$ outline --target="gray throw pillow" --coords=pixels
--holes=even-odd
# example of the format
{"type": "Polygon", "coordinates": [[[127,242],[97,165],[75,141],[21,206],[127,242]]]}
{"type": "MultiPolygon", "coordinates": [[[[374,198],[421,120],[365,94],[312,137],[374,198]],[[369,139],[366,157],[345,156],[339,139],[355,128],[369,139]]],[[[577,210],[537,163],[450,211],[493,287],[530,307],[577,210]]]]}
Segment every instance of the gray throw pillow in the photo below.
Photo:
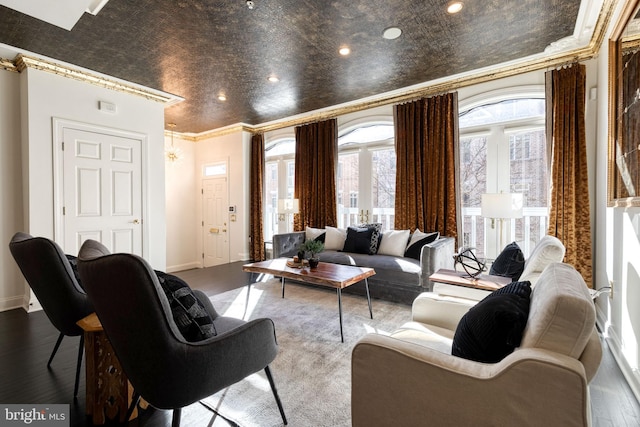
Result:
{"type": "Polygon", "coordinates": [[[181,279],[176,276],[159,271],[155,271],[160,284],[163,289],[168,300],[171,308],[173,318],[179,330],[185,339],[191,342],[200,341],[217,335],[213,320],[203,305],[197,298],[189,286],[181,279]]]}

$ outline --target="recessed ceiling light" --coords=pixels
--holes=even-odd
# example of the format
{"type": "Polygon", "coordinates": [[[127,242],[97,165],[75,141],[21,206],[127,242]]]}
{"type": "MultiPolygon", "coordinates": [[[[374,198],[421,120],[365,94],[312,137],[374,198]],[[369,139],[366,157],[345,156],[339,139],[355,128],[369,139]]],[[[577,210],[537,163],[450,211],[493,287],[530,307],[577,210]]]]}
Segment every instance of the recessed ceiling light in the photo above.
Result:
{"type": "Polygon", "coordinates": [[[447,7],[447,12],[451,14],[453,14],[457,13],[461,11],[463,7],[463,3],[458,1],[454,1],[450,3],[449,3],[447,7]]]}
{"type": "Polygon", "coordinates": [[[222,94],[219,94],[218,96],[218,100],[222,101],[226,101],[227,99],[226,95],[222,94]]]}
{"type": "Polygon", "coordinates": [[[397,27],[388,27],[390,28],[386,28],[383,32],[383,38],[390,40],[397,39],[402,33],[401,29],[397,27]]]}
{"type": "Polygon", "coordinates": [[[350,48],[346,46],[344,46],[339,49],[340,56],[341,55],[345,56],[350,54],[350,48]]]}
{"type": "Polygon", "coordinates": [[[268,81],[272,82],[273,83],[279,82],[279,78],[277,76],[273,75],[268,77],[268,81]]]}

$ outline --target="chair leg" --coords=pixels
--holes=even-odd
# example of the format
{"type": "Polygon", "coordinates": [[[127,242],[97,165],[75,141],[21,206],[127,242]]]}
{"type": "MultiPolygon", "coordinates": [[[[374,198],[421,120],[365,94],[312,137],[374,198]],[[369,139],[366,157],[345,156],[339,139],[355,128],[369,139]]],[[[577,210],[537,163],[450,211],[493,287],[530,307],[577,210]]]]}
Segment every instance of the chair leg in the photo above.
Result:
{"type": "Polygon", "coordinates": [[[50,367],[50,365],[60,345],[63,338],[64,338],[64,334],[62,333],[60,333],[56,343],[48,361],[47,366],[48,367],[50,367]]]}
{"type": "Polygon", "coordinates": [[[125,422],[128,422],[130,419],[140,400],[141,396],[136,390],[133,390],[131,403],[127,411],[126,415],[125,422]]]}
{"type": "Polygon", "coordinates": [[[80,339],[77,359],[77,363],[75,380],[74,393],[74,397],[77,397],[79,385],[79,380],[82,363],[83,356],[84,352],[84,334],[81,334],[80,339]]]}
{"type": "Polygon", "coordinates": [[[179,427],[180,425],[181,412],[181,408],[177,408],[173,410],[173,412],[172,427],[179,427]]]}
{"type": "Polygon", "coordinates": [[[283,420],[284,425],[288,424],[286,416],[280,399],[271,373],[270,368],[268,365],[266,368],[265,366],[265,372],[269,381],[272,391],[276,400],[277,405],[283,420]]]}

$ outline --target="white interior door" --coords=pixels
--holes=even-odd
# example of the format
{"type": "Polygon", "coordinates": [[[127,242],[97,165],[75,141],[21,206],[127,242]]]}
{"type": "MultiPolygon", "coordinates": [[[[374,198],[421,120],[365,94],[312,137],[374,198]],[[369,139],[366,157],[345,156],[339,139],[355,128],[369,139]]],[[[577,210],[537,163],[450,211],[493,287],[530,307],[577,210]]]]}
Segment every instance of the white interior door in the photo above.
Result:
{"type": "Polygon", "coordinates": [[[103,243],[110,251],[132,253],[142,256],[142,223],[141,140],[103,133],[64,127],[63,132],[63,197],[64,247],[66,252],[75,254],[86,239],[92,239],[103,243]]]}
{"type": "Polygon", "coordinates": [[[228,200],[227,177],[218,177],[203,179],[203,189],[202,193],[203,199],[203,251],[204,267],[208,267],[223,264],[229,263],[230,259],[230,249],[228,227],[228,200]]]}

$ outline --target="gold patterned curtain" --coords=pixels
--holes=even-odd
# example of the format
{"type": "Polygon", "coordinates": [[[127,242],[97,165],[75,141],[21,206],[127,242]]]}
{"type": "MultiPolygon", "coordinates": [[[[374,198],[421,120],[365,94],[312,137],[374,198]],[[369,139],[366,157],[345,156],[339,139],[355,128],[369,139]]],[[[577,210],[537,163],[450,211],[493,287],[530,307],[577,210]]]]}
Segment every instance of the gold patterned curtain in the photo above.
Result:
{"type": "Polygon", "coordinates": [[[458,116],[457,93],[451,93],[394,106],[395,137],[397,164],[395,211],[394,229],[414,229],[419,228],[424,231],[439,231],[441,235],[457,237],[457,229],[458,215],[456,162],[458,142],[458,116]]]}
{"type": "Polygon", "coordinates": [[[325,121],[295,127],[296,146],[295,150],[294,198],[299,199],[300,214],[294,215],[294,230],[299,231],[304,230],[306,226],[317,228],[321,228],[325,226],[337,226],[336,189],[336,175],[338,144],[337,119],[332,119],[325,121]]]}
{"type": "Polygon", "coordinates": [[[551,142],[550,194],[549,233],[562,241],[566,248],[565,262],[574,266],[580,272],[588,286],[592,288],[592,257],[590,205],[588,179],[585,128],[585,99],[586,77],[585,65],[575,64],[570,67],[551,71],[546,73],[548,118],[547,125],[547,140],[551,142]]]}
{"type": "Polygon", "coordinates": [[[265,259],[263,224],[263,184],[265,164],[264,138],[263,134],[253,134],[251,141],[250,196],[250,258],[254,261],[260,261],[265,259]]]}

